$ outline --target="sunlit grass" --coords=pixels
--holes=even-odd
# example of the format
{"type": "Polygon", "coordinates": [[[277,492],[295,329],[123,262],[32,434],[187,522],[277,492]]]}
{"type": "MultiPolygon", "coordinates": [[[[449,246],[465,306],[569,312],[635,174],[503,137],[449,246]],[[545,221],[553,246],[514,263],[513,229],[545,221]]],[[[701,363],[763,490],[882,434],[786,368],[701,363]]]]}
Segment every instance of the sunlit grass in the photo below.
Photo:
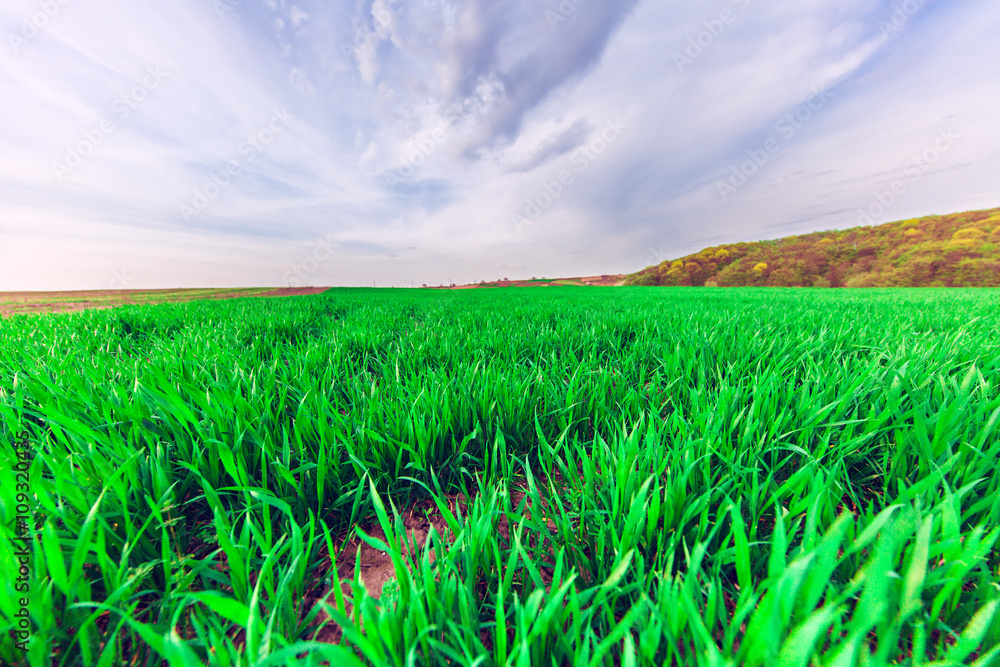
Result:
{"type": "MultiPolygon", "coordinates": [[[[412,291],[335,290],[320,296],[144,306],[0,321],[0,409],[4,447],[0,555],[3,572],[15,572],[11,440],[26,430],[36,450],[30,473],[35,504],[29,609],[34,630],[27,665],[146,665],[442,664],[497,665],[718,665],[996,664],[1000,643],[1000,476],[1000,294],[988,291],[706,291],[590,288],[538,290],[412,291]],[[343,590],[331,557],[354,534],[391,557],[397,580],[373,600],[356,578],[343,590]],[[403,520],[416,500],[430,498],[448,529],[404,550],[403,520]],[[313,642],[322,623],[336,623],[344,634],[339,646],[313,642]]],[[[12,577],[4,577],[0,604],[5,634],[18,610],[12,577]]],[[[0,659],[11,665],[21,658],[5,636],[0,659]]]]}

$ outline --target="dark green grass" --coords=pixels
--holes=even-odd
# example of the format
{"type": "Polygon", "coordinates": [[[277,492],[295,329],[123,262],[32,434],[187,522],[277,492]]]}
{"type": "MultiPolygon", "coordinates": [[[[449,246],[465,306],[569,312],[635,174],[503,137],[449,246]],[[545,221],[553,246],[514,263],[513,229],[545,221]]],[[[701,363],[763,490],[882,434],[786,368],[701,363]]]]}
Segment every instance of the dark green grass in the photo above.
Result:
{"type": "MultiPolygon", "coordinates": [[[[3,421],[0,557],[4,573],[15,573],[13,439],[26,431],[35,453],[31,465],[30,648],[26,664],[189,664],[410,664],[547,665],[608,664],[995,664],[999,637],[1000,435],[1000,293],[988,291],[685,290],[607,288],[467,291],[333,290],[321,296],[144,306],[0,321],[0,411],[3,421]],[[356,525],[380,525],[397,568],[398,584],[373,601],[355,581],[353,602],[331,594],[326,609],[344,628],[348,642],[336,647],[311,644],[319,609],[302,601],[339,587],[326,554],[356,525]],[[400,528],[396,511],[430,496],[447,520],[449,536],[432,536],[411,572],[393,536],[400,528]],[[463,512],[453,512],[446,500],[461,490],[471,500],[463,512]]],[[[18,599],[12,575],[2,578],[1,625],[13,628],[18,599]]],[[[11,640],[3,640],[0,660],[20,660],[11,640]]]]}

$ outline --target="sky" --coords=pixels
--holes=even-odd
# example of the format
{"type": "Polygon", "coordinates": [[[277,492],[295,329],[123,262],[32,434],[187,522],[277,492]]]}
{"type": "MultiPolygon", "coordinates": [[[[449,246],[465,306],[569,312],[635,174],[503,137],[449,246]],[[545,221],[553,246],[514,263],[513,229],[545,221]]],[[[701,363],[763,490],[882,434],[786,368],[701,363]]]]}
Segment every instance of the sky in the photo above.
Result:
{"type": "Polygon", "coordinates": [[[712,0],[698,3],[633,0],[0,0],[0,291],[26,290],[268,286],[415,286],[523,278],[626,273],[714,245],[1000,206],[1000,5],[994,0],[712,0]]]}

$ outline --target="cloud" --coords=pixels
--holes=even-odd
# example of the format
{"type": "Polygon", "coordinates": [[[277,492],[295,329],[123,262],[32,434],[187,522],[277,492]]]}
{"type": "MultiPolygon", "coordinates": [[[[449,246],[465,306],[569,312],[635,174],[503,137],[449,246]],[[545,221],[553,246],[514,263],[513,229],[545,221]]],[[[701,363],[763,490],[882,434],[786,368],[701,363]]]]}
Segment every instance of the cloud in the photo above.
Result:
{"type": "Polygon", "coordinates": [[[289,75],[290,80],[298,91],[314,96],[316,95],[316,90],[310,80],[308,75],[304,69],[300,67],[293,67],[289,75]]]}
{"type": "Polygon", "coordinates": [[[538,145],[531,153],[520,160],[514,162],[505,170],[509,173],[529,172],[553,159],[566,154],[579,147],[595,128],[594,124],[584,118],[579,118],[570,126],[549,136],[538,145]]]}
{"type": "Polygon", "coordinates": [[[561,87],[581,78],[599,62],[610,39],[636,6],[636,0],[613,2],[561,3],[573,9],[558,11],[559,4],[541,5],[524,1],[499,3],[482,0],[464,0],[450,4],[445,12],[438,3],[422,2],[391,7],[376,2],[371,9],[372,17],[355,23],[363,38],[354,41],[358,69],[365,83],[386,85],[414,105],[431,99],[443,107],[459,105],[478,95],[485,80],[504,92],[489,109],[480,109],[481,123],[476,133],[468,137],[460,152],[468,159],[517,140],[525,116],[561,87]],[[382,47],[387,41],[393,48],[382,47]]]}
{"type": "Polygon", "coordinates": [[[675,257],[697,249],[707,239],[753,240],[784,232],[852,226],[881,187],[901,177],[911,156],[925,150],[940,129],[952,127],[961,137],[886,214],[892,218],[999,205],[994,175],[1000,167],[1000,131],[992,115],[1000,73],[1000,9],[986,0],[925,4],[902,19],[890,0],[775,0],[769,3],[726,0],[681,4],[603,0],[314,0],[208,3],[189,0],[139,7],[121,0],[68,3],[37,27],[35,0],[12,0],[0,8],[0,144],[0,288],[105,287],[124,267],[137,286],[276,284],[318,237],[335,239],[339,254],[310,277],[317,284],[401,284],[494,278],[495,266],[516,267],[526,275],[586,275],[640,269],[653,249],[675,257]],[[560,193],[520,235],[511,221],[511,203],[537,198],[547,187],[560,193]],[[624,118],[629,128],[590,157],[580,159],[610,119],[624,118]],[[724,201],[718,187],[755,156],[763,163],[724,201]],[[187,220],[179,212],[201,193],[209,204],[187,220]],[[276,109],[294,117],[279,133],[269,127],[276,109]],[[694,41],[702,50],[681,69],[674,62],[694,41]],[[552,185],[569,170],[573,183],[552,185]],[[773,137],[775,150],[760,158],[773,137]],[[816,89],[829,95],[816,104],[816,89]]]}
{"type": "Polygon", "coordinates": [[[307,13],[298,7],[293,5],[288,9],[288,16],[293,28],[298,28],[308,21],[310,17],[307,13]]]}
{"type": "Polygon", "coordinates": [[[635,7],[636,0],[624,0],[614,3],[597,3],[581,6],[566,23],[556,24],[552,35],[538,46],[536,50],[508,71],[502,72],[500,77],[508,94],[497,113],[493,116],[489,133],[482,143],[513,139],[522,127],[524,116],[555,90],[575,78],[582,76],[599,62],[611,36],[635,7]]]}

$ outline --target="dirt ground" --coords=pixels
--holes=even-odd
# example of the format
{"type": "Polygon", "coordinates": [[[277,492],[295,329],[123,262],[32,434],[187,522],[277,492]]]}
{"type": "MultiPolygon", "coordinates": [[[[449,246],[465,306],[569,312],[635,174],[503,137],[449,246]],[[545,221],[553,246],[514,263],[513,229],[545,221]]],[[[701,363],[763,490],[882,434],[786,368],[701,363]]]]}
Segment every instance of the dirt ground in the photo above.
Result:
{"type": "MultiPolygon", "coordinates": [[[[348,616],[353,611],[351,582],[354,578],[356,563],[359,567],[360,580],[369,596],[379,598],[385,583],[396,580],[394,565],[388,554],[372,547],[356,536],[348,541],[340,540],[335,561],[348,616]]],[[[402,513],[406,543],[402,545],[404,557],[409,568],[418,560],[427,541],[431,525],[441,537],[448,534],[445,520],[432,501],[426,500],[415,504],[402,513]]],[[[317,629],[311,636],[311,640],[329,643],[339,643],[342,633],[341,628],[330,620],[325,612],[320,611],[313,624],[317,629]]],[[[306,593],[303,607],[306,612],[321,600],[333,607],[337,606],[332,589],[319,586],[306,593]]],[[[366,534],[384,542],[387,538],[381,527],[373,522],[362,527],[366,534]]],[[[466,501],[462,494],[448,497],[449,510],[461,512],[465,509],[466,501]]],[[[324,563],[314,576],[318,580],[328,573],[330,566],[324,563]]],[[[321,558],[330,564],[329,553],[325,546],[320,551],[321,558]]]]}
{"type": "Polygon", "coordinates": [[[37,292],[0,292],[0,318],[17,314],[37,314],[70,312],[88,309],[101,309],[133,304],[174,303],[202,299],[223,299],[247,297],[283,297],[319,294],[330,288],[323,287],[305,287],[299,288],[174,289],[150,290],[104,290],[37,292]]]}
{"type": "MultiPolygon", "coordinates": [[[[307,613],[322,601],[335,608],[334,590],[319,583],[329,574],[330,567],[335,565],[348,616],[353,612],[351,584],[357,564],[362,585],[369,596],[379,598],[385,584],[396,579],[394,565],[388,554],[371,546],[355,535],[348,540],[343,534],[335,545],[336,556],[332,560],[326,546],[322,547],[319,554],[321,564],[313,574],[315,585],[303,597],[303,614],[307,613]]],[[[455,541],[440,510],[432,500],[426,499],[414,503],[400,513],[405,534],[405,543],[401,545],[404,563],[410,568],[419,561],[432,527],[439,537],[449,543],[455,541]]],[[[312,640],[327,643],[340,643],[342,630],[324,611],[320,611],[311,625],[315,630],[308,636],[312,640]]],[[[527,483],[522,480],[513,484],[510,490],[511,506],[531,520],[532,502],[527,496],[527,483]]],[[[461,493],[444,495],[449,511],[456,516],[466,516],[470,499],[461,493]]],[[[496,529],[503,541],[509,542],[512,517],[504,514],[498,517],[496,529]]],[[[370,520],[361,528],[368,535],[386,543],[386,535],[376,521],[370,520]]],[[[540,573],[547,587],[551,582],[553,562],[542,562],[540,566],[540,573]]],[[[550,529],[555,529],[555,524],[549,519],[545,520],[550,529]]],[[[543,499],[543,514],[551,510],[543,499]]],[[[432,564],[435,558],[432,551],[429,555],[432,564]]]]}

